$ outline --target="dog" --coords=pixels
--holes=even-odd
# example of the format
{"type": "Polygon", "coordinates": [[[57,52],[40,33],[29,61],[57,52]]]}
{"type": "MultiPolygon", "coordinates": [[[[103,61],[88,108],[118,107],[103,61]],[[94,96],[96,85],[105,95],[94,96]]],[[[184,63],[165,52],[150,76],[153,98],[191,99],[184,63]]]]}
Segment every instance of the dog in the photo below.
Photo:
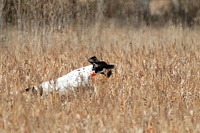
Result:
{"type": "Polygon", "coordinates": [[[61,92],[62,94],[65,93],[70,87],[74,92],[74,89],[79,87],[81,86],[85,87],[89,87],[89,82],[90,78],[95,76],[98,74],[102,74],[108,77],[109,78],[112,74],[112,70],[114,67],[114,65],[111,65],[103,61],[98,60],[95,55],[87,60],[92,64],[75,70],[70,72],[67,74],[54,80],[49,81],[41,83],[40,85],[25,89],[26,92],[32,90],[33,94],[35,94],[39,93],[41,97],[44,93],[48,94],[48,92],[52,92],[54,90],[61,92]],[[106,74],[104,70],[108,71],[106,72],[106,74]]]}

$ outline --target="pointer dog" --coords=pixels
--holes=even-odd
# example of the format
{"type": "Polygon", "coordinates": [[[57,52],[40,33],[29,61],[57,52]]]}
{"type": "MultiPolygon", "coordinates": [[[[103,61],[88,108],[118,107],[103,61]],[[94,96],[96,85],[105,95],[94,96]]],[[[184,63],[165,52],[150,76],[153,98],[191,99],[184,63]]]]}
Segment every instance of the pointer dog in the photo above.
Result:
{"type": "Polygon", "coordinates": [[[44,82],[38,86],[34,86],[33,88],[28,88],[24,90],[26,91],[30,91],[31,89],[34,94],[38,92],[41,94],[39,95],[43,95],[43,92],[46,92],[47,94],[53,90],[59,91],[59,92],[63,93],[67,91],[67,89],[71,88],[73,92],[74,90],[74,89],[81,86],[88,87],[89,85],[89,79],[94,76],[98,74],[103,74],[107,76],[109,78],[112,74],[112,70],[114,67],[114,65],[107,64],[107,63],[103,61],[99,61],[95,56],[92,57],[87,60],[93,65],[88,65],[88,66],[77,69],[63,76],[58,78],[55,80],[44,82]],[[104,70],[107,70],[107,73],[104,72],[104,70]]]}

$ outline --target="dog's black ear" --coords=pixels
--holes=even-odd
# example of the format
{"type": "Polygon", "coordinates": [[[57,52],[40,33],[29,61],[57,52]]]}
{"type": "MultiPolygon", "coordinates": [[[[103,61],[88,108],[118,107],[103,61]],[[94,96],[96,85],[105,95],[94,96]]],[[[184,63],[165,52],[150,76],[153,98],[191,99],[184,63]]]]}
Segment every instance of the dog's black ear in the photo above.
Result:
{"type": "Polygon", "coordinates": [[[107,73],[107,78],[108,78],[112,75],[112,71],[110,69],[107,73]]]}
{"type": "Polygon", "coordinates": [[[95,57],[97,56],[94,56],[88,59],[88,60],[91,64],[98,63],[100,61],[95,57]]]}
{"type": "Polygon", "coordinates": [[[113,69],[114,67],[114,65],[107,65],[107,69],[113,69]]]}

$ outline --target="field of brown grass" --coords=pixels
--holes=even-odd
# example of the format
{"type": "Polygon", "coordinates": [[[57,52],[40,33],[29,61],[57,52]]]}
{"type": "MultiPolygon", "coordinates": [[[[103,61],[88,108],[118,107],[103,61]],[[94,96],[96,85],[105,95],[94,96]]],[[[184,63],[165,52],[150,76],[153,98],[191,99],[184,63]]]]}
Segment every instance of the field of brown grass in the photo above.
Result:
{"type": "Polygon", "coordinates": [[[1,39],[1,71],[0,114],[0,132],[4,133],[9,132],[93,132],[131,132],[140,133],[147,132],[151,133],[156,132],[183,132],[200,132],[200,45],[199,40],[200,30],[197,28],[185,28],[170,26],[160,29],[145,27],[138,29],[125,26],[121,28],[112,23],[105,26],[98,23],[89,27],[69,27],[60,32],[48,32],[48,30],[42,29],[31,32],[28,31],[20,32],[12,28],[3,31],[5,39],[1,39]],[[29,94],[13,94],[9,92],[18,92],[26,88],[57,77],[64,75],[72,70],[89,64],[87,58],[94,55],[108,62],[116,65],[112,75],[108,80],[100,75],[91,80],[90,84],[96,87],[97,92],[91,92],[84,88],[79,88],[77,98],[70,95],[64,98],[57,93],[53,93],[42,98],[33,96],[29,94]]]}

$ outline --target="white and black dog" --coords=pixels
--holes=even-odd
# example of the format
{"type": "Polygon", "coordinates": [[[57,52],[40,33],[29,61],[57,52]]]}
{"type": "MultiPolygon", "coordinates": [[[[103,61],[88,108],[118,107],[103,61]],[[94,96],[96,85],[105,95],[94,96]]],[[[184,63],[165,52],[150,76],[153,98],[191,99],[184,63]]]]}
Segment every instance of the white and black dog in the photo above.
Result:
{"type": "Polygon", "coordinates": [[[30,91],[31,89],[33,93],[35,93],[39,92],[41,96],[44,92],[47,94],[49,93],[47,92],[51,92],[54,90],[58,91],[62,93],[66,92],[67,90],[67,89],[71,88],[73,92],[74,90],[74,89],[81,86],[86,87],[90,86],[89,85],[89,79],[94,76],[98,74],[103,74],[107,76],[109,78],[112,74],[112,70],[114,67],[114,65],[107,64],[107,63],[103,61],[99,61],[95,56],[92,57],[87,60],[93,65],[88,65],[88,66],[77,69],[63,76],[58,78],[55,80],[44,82],[37,86],[32,87],[34,88],[28,88],[24,90],[26,91],[30,91]],[[104,72],[104,70],[107,70],[107,73],[104,72]]]}

